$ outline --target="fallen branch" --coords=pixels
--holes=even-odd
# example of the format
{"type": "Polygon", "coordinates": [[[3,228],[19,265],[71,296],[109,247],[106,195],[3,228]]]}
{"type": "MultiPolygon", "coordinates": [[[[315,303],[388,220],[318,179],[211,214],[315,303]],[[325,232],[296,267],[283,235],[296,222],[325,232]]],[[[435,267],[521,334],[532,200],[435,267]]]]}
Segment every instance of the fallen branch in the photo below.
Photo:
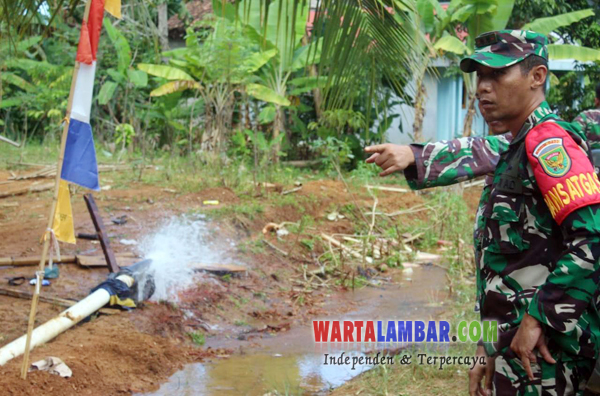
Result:
{"type": "Polygon", "coordinates": [[[418,212],[431,210],[434,208],[430,207],[421,207],[425,205],[424,204],[420,204],[410,209],[394,212],[387,214],[383,214],[389,217],[394,217],[399,215],[410,214],[418,213],[418,212]]]}
{"type": "MultiPolygon", "coordinates": [[[[39,298],[40,301],[68,308],[78,303],[76,301],[69,300],[56,297],[46,296],[40,295],[39,298]]],[[[3,288],[0,288],[0,295],[2,295],[29,300],[33,299],[33,294],[29,292],[3,288]]],[[[120,312],[116,310],[102,308],[99,312],[110,315],[120,312]]]]}
{"type": "Polygon", "coordinates": [[[11,176],[8,180],[16,181],[29,179],[36,178],[47,177],[51,177],[55,176],[56,171],[56,167],[46,167],[42,169],[34,172],[23,175],[17,175],[11,176]]]}
{"type": "Polygon", "coordinates": [[[406,193],[410,192],[410,190],[403,188],[396,187],[380,186],[366,185],[364,186],[368,189],[375,189],[385,191],[402,193],[406,193]]]}
{"type": "Polygon", "coordinates": [[[23,188],[11,191],[0,192],[0,198],[3,198],[13,196],[23,195],[29,193],[41,192],[49,190],[55,187],[55,183],[47,183],[45,184],[37,185],[33,185],[23,188]]]}
{"type": "Polygon", "coordinates": [[[340,248],[353,256],[353,257],[358,258],[362,258],[362,255],[358,252],[342,244],[341,242],[334,238],[323,233],[321,233],[321,237],[332,244],[333,245],[340,248]]]}
{"type": "Polygon", "coordinates": [[[287,257],[288,255],[288,253],[281,249],[277,247],[265,239],[262,239],[263,242],[268,246],[274,250],[287,257]]]}
{"type": "Polygon", "coordinates": [[[418,239],[425,234],[422,232],[415,235],[405,239],[402,242],[405,244],[407,244],[414,241],[418,239]]]}
{"type": "Polygon", "coordinates": [[[302,186],[300,186],[290,190],[284,191],[281,192],[281,195],[285,195],[296,192],[302,189],[302,186]]]}
{"type": "MultiPolygon", "coordinates": [[[[11,176],[8,180],[13,181],[25,180],[29,179],[40,178],[52,178],[56,176],[56,166],[51,166],[39,164],[23,163],[15,163],[15,164],[34,167],[35,166],[40,166],[44,168],[24,175],[15,175],[11,176]]],[[[123,170],[131,170],[133,166],[129,165],[98,165],[98,172],[105,172],[123,170]]],[[[145,169],[154,167],[151,165],[147,165],[143,168],[145,169]]]]}
{"type": "Polygon", "coordinates": [[[5,137],[1,136],[0,137],[0,142],[4,142],[12,145],[16,147],[20,147],[20,144],[13,141],[5,137]]]}
{"type": "MultiPolygon", "coordinates": [[[[3,295],[17,298],[28,299],[28,300],[32,299],[33,295],[32,293],[28,292],[10,289],[4,288],[0,288],[0,295],[3,295]]],[[[40,295],[39,299],[44,302],[51,303],[59,306],[66,307],[70,307],[76,303],[76,302],[60,298],[40,295]]]]}
{"type": "MultiPolygon", "coordinates": [[[[24,266],[39,265],[41,258],[39,257],[25,257],[21,258],[9,257],[0,258],[0,266],[24,266]]],[[[76,256],[61,256],[60,262],[56,257],[53,261],[55,263],[76,263],[76,256]]],[[[45,262],[48,263],[48,260],[45,262]]]]}

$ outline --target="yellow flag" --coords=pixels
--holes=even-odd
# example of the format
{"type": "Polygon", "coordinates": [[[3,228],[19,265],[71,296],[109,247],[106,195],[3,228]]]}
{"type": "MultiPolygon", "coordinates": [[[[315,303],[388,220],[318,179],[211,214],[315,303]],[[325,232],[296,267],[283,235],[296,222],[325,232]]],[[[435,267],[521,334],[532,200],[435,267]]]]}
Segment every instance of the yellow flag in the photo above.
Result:
{"type": "Polygon", "coordinates": [[[65,180],[60,180],[58,199],[56,210],[54,215],[53,226],[52,228],[58,241],[74,244],[76,243],[72,211],[68,184],[65,180]]]}
{"type": "Polygon", "coordinates": [[[105,0],[105,10],[109,13],[115,17],[120,19],[121,17],[121,0],[105,0]]]}

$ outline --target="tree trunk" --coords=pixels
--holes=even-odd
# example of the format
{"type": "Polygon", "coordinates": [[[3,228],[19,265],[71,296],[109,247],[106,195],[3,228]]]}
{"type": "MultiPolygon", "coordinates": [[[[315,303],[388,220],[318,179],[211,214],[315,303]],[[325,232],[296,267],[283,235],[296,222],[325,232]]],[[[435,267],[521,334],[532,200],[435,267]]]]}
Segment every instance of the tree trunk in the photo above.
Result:
{"type": "MultiPolygon", "coordinates": [[[[273,139],[278,139],[280,133],[285,131],[284,124],[284,111],[282,107],[276,104],[276,113],[274,121],[273,135],[273,139]]],[[[273,162],[278,164],[279,158],[278,154],[280,150],[280,146],[279,142],[274,144],[272,154],[273,162]]]]}
{"type": "Polygon", "coordinates": [[[471,136],[472,130],[472,124],[474,119],[475,113],[475,107],[476,97],[474,93],[469,96],[468,106],[468,110],[464,121],[463,130],[463,137],[471,136]]]}
{"type": "Polygon", "coordinates": [[[201,151],[211,151],[213,143],[214,125],[214,119],[213,102],[206,100],[205,104],[204,125],[204,130],[200,139],[201,143],[201,151]]]}
{"type": "Polygon", "coordinates": [[[219,153],[225,147],[224,145],[231,129],[234,107],[234,99],[233,91],[229,93],[210,100],[205,99],[205,130],[202,136],[201,143],[201,150],[209,152],[219,153]]]}
{"type": "MultiPolygon", "coordinates": [[[[321,119],[322,111],[322,94],[320,88],[316,88],[312,90],[313,94],[315,108],[315,111],[317,120],[321,119]]],[[[311,77],[317,77],[318,75],[317,70],[315,65],[311,65],[309,68],[309,73],[311,77]]]]}
{"type": "Polygon", "coordinates": [[[416,82],[416,94],[414,102],[414,111],[413,132],[413,136],[414,142],[418,143],[422,142],[423,138],[422,132],[424,116],[425,116],[425,102],[427,95],[426,89],[424,84],[424,80],[429,62],[425,62],[416,82]]]}
{"type": "Polygon", "coordinates": [[[422,142],[423,138],[422,130],[423,126],[423,122],[425,113],[425,100],[427,95],[425,87],[422,83],[418,85],[415,99],[414,110],[413,135],[414,142],[418,143],[422,142]]]}
{"type": "MultiPolygon", "coordinates": [[[[158,5],[158,29],[160,45],[163,52],[169,50],[168,31],[168,18],[167,5],[166,1],[158,5]]],[[[165,59],[163,57],[163,62],[165,59]]]]}

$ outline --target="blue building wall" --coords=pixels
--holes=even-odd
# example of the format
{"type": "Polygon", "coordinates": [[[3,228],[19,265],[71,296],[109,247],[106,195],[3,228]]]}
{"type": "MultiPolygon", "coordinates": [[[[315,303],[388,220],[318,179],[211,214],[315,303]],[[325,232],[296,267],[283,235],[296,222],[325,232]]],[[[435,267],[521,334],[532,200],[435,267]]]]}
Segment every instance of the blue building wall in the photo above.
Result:
{"type": "MultiPolygon", "coordinates": [[[[437,104],[438,108],[437,121],[437,138],[440,140],[447,140],[462,136],[464,120],[467,113],[466,103],[468,98],[464,97],[466,94],[464,87],[464,82],[462,76],[453,76],[455,77],[440,78],[438,82],[438,89],[437,104]]],[[[472,126],[472,135],[477,136],[486,136],[488,132],[487,126],[476,106],[476,114],[472,126]]],[[[439,74],[444,74],[441,70],[439,74]]]]}

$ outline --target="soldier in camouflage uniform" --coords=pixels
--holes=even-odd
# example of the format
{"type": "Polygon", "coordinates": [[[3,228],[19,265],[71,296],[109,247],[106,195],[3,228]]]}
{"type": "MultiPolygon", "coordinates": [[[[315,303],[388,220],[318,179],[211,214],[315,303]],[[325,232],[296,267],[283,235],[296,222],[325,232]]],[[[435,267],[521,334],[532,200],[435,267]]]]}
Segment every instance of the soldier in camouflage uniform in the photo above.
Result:
{"type": "Polygon", "coordinates": [[[595,109],[588,110],[581,113],[573,120],[573,123],[581,127],[583,133],[586,135],[590,149],[600,149],[600,83],[596,87],[595,109]]]}
{"type": "MultiPolygon", "coordinates": [[[[514,118],[510,129],[515,138],[509,146],[498,137],[457,139],[457,145],[439,143],[423,148],[425,155],[448,164],[439,174],[427,174],[427,161],[406,173],[413,187],[420,187],[414,180],[422,180],[426,186],[450,184],[461,177],[469,178],[486,170],[494,170],[494,176],[482,195],[475,245],[478,271],[478,297],[480,301],[482,320],[496,319],[500,324],[499,343],[485,345],[488,356],[497,356],[494,384],[497,394],[581,394],[598,353],[600,321],[596,310],[600,227],[596,214],[600,200],[600,185],[586,156],[587,146],[578,129],[558,119],[543,99],[543,85],[548,70],[541,61],[547,59],[546,38],[531,32],[501,31],[478,37],[476,54],[462,61],[463,70],[479,72],[478,92],[486,120],[492,127],[503,122],[501,106],[494,102],[491,87],[501,85],[511,71],[510,66],[522,62],[530,67],[520,84],[525,84],[526,90],[518,91],[518,84],[511,87],[525,96],[510,99],[530,112],[525,118],[514,118]],[[491,156],[480,156],[487,151],[491,156]]],[[[404,146],[383,145],[366,149],[373,154],[368,162],[375,162],[384,169],[383,175],[407,168],[414,160],[404,146]]]]}

